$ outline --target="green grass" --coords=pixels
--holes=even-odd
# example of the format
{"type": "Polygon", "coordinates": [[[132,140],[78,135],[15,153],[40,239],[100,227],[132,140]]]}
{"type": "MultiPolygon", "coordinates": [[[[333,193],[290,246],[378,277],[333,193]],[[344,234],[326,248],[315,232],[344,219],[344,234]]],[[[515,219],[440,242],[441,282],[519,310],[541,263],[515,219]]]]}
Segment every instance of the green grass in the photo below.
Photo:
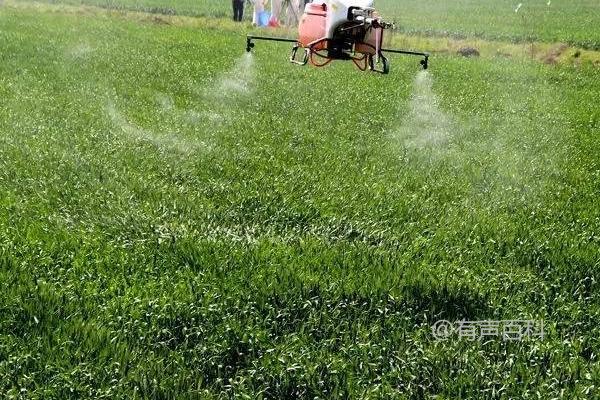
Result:
{"type": "Polygon", "coordinates": [[[6,398],[433,398],[592,398],[599,394],[600,218],[597,197],[600,186],[600,115],[597,105],[600,71],[592,66],[547,66],[540,63],[502,59],[470,59],[436,56],[429,76],[419,76],[415,59],[393,57],[393,73],[385,77],[359,73],[348,64],[335,64],[323,70],[291,67],[280,44],[258,46],[253,60],[242,58],[239,32],[134,22],[106,16],[67,15],[0,8],[0,301],[0,391],[6,398]],[[520,343],[451,341],[435,342],[430,325],[440,319],[545,319],[548,338],[520,343]]]}
{"type": "MultiPolygon", "coordinates": [[[[600,3],[596,0],[552,0],[549,5],[547,0],[524,1],[518,13],[514,11],[520,2],[511,0],[458,0],[442,2],[435,0],[376,0],[375,5],[380,8],[384,16],[396,22],[401,31],[410,33],[459,37],[480,37],[493,40],[563,42],[584,48],[600,50],[600,3]]],[[[48,0],[52,2],[74,4],[88,4],[111,8],[121,8],[171,14],[176,14],[227,17],[231,14],[231,1],[205,0],[178,0],[169,2],[164,0],[48,0]]],[[[247,19],[252,10],[248,6],[247,19]]]]}

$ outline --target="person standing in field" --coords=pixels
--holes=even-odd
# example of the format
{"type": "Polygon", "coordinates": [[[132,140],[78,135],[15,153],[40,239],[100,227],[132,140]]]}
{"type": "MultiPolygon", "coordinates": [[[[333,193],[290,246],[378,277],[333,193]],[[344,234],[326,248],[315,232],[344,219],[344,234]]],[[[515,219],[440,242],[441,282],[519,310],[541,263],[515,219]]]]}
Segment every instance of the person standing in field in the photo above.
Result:
{"type": "Polygon", "coordinates": [[[286,3],[286,11],[285,26],[294,26],[298,25],[301,13],[302,13],[300,5],[301,0],[288,0],[286,3]]]}
{"type": "Polygon", "coordinates": [[[254,0],[253,26],[259,26],[260,24],[260,14],[264,12],[265,0],[254,0]]]}
{"type": "Polygon", "coordinates": [[[282,7],[282,1],[280,0],[271,0],[271,18],[269,22],[269,26],[273,27],[277,27],[281,24],[279,24],[279,19],[282,7]]]}
{"type": "Polygon", "coordinates": [[[238,21],[238,22],[242,21],[244,8],[244,1],[246,0],[232,0],[233,12],[233,17],[234,21],[238,21]]]}

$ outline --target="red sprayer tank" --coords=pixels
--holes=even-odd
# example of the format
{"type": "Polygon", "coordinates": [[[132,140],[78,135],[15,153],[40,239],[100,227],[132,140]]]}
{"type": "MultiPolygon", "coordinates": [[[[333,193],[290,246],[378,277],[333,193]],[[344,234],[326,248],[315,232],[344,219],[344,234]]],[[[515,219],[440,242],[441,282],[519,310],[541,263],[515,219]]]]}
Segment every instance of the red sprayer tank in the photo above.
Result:
{"type": "Polygon", "coordinates": [[[307,47],[310,44],[318,40],[323,39],[326,35],[327,9],[327,5],[324,3],[308,3],[299,25],[299,37],[298,41],[303,47],[307,47]]]}

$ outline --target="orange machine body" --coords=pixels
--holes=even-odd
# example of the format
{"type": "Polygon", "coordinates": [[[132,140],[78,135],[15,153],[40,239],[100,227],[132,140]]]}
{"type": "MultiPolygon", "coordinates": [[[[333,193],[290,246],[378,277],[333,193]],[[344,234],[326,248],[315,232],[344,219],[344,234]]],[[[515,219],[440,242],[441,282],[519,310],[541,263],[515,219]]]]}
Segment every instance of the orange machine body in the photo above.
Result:
{"type": "MultiPolygon", "coordinates": [[[[301,46],[306,48],[315,44],[326,36],[327,8],[327,4],[308,3],[299,25],[299,37],[298,42],[301,46]]],[[[313,50],[321,50],[326,48],[326,40],[319,44],[313,50]]]]}
{"type": "MultiPolygon", "coordinates": [[[[327,49],[329,40],[333,38],[327,38],[327,27],[328,9],[326,3],[311,3],[307,4],[299,25],[299,35],[298,42],[302,47],[307,48],[314,52],[327,49]]],[[[383,29],[379,28],[374,28],[367,31],[362,41],[355,43],[354,51],[361,54],[376,55],[377,41],[382,39],[383,29]]],[[[353,25],[350,21],[347,25],[353,25]]]]}

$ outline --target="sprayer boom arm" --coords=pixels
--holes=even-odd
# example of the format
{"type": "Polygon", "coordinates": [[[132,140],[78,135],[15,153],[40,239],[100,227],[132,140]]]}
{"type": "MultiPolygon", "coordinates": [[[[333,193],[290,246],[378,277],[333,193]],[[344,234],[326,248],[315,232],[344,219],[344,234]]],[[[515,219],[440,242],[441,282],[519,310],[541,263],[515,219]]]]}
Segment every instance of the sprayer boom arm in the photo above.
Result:
{"type": "Polygon", "coordinates": [[[382,49],[381,51],[385,53],[391,53],[408,55],[421,56],[424,58],[420,62],[423,68],[426,69],[428,68],[428,60],[430,56],[430,54],[426,52],[418,52],[406,50],[392,49],[382,49]]]}
{"type": "Polygon", "coordinates": [[[280,42],[297,43],[296,39],[285,38],[273,37],[258,36],[252,35],[247,35],[247,43],[246,52],[250,52],[255,45],[253,42],[254,40],[273,41],[280,42]]]}
{"type": "MultiPolygon", "coordinates": [[[[299,47],[301,46],[297,39],[251,35],[247,35],[246,50],[249,53],[255,46],[254,40],[273,41],[278,42],[293,43],[294,45],[290,59],[290,61],[304,66],[308,60],[309,49],[305,54],[305,57],[300,61],[295,60],[296,53],[299,47]]],[[[424,69],[428,69],[428,60],[431,54],[424,52],[420,52],[396,49],[380,49],[377,53],[378,56],[384,58],[382,53],[391,53],[409,55],[424,57],[420,62],[421,65],[424,69]]],[[[377,72],[382,72],[373,68],[371,69],[377,72]]],[[[388,73],[386,68],[384,73],[388,73]]]]}

